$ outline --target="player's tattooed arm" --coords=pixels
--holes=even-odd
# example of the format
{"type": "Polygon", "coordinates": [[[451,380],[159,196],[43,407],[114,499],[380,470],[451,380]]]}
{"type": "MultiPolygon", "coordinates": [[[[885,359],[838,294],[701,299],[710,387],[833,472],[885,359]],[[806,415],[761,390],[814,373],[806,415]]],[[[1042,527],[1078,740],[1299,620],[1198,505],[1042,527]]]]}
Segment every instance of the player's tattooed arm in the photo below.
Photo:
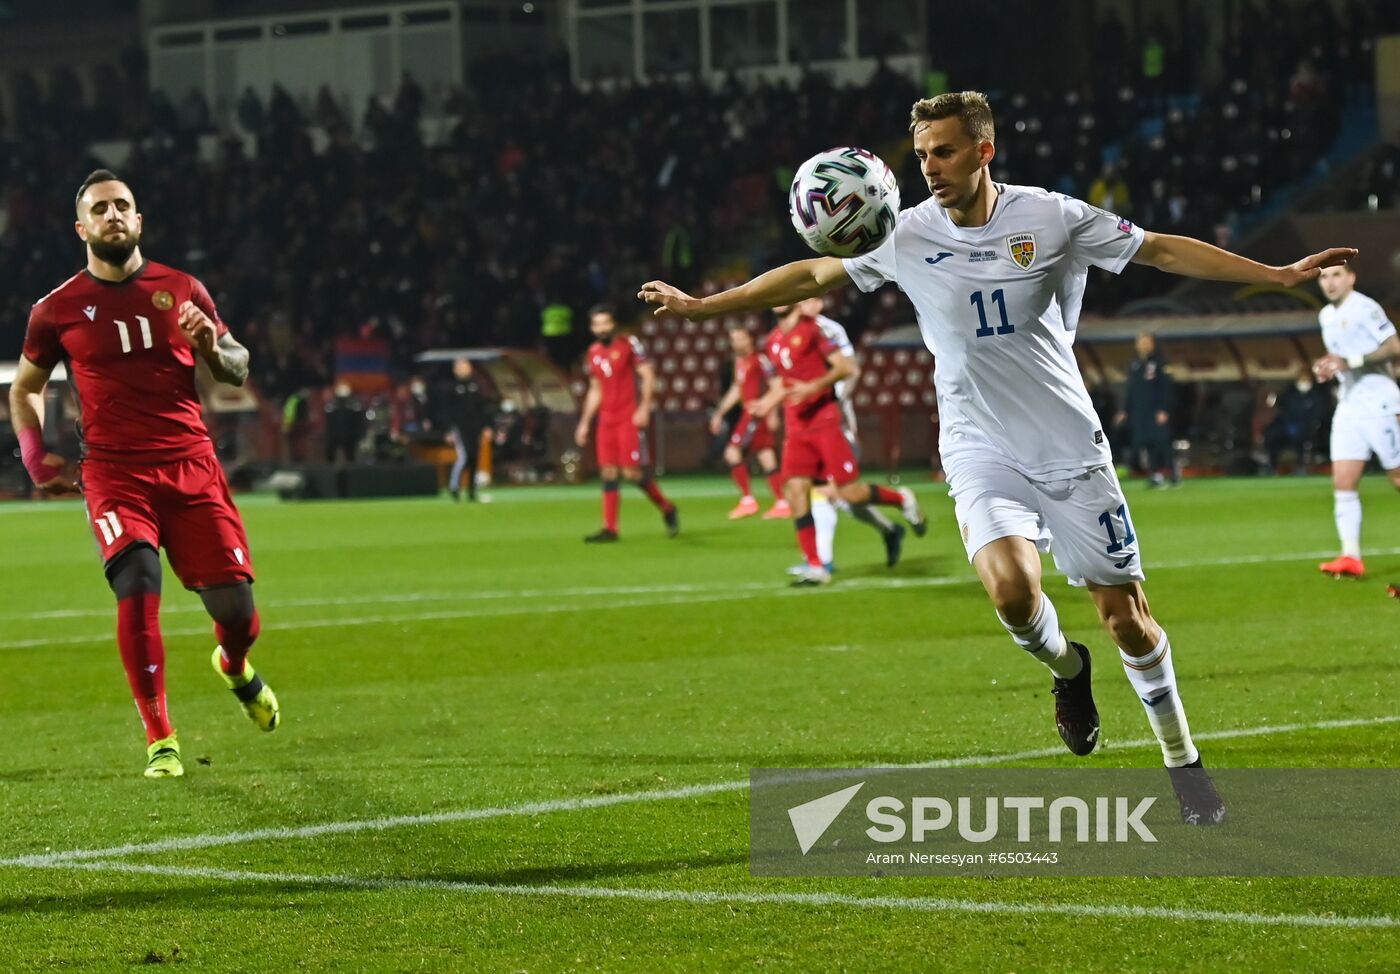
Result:
{"type": "Polygon", "coordinates": [[[213,350],[203,356],[212,374],[218,381],[237,386],[242,386],[249,376],[249,351],[226,332],[217,342],[213,350]]]}

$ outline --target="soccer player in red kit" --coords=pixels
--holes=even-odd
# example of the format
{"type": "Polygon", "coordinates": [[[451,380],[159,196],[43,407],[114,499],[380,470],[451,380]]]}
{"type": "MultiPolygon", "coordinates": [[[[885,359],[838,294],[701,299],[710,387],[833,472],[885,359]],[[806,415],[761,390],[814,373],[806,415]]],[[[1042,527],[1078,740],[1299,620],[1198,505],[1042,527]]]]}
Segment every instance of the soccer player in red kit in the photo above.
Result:
{"type": "Polygon", "coordinates": [[[596,340],[587,350],[586,363],[589,384],[574,441],[581,447],[587,444],[593,419],[598,416],[596,448],[603,493],[603,525],[600,531],[583,539],[588,543],[618,542],[619,474],[638,486],[661,512],[669,536],[673,537],[680,531],[677,510],[645,469],[649,463],[644,430],[649,426],[656,372],[636,337],[618,335],[615,314],[611,306],[599,305],[590,310],[590,328],[596,340]]]}
{"type": "Polygon", "coordinates": [[[41,490],[56,495],[82,492],[108,582],[117,599],[117,641],[130,686],[148,738],[146,777],[182,776],[179,744],[166,706],[164,646],[158,620],[162,575],[157,550],[163,546],[173,570],[187,588],[197,591],[214,623],[213,666],[260,729],[273,731],[279,723],[278,699],[248,663],[248,652],[260,630],[252,595],[253,568],[246,535],[204,424],[195,384],[195,361],[202,359],[217,380],[241,386],[248,374],[248,351],[228,334],[204,285],[187,273],[144,259],[139,248],[142,220],[129,187],[111,171],[97,169],[83,182],[76,197],[76,233],[86,243],[87,266],[33,305],[9,404],[26,469],[41,490]],[[47,451],[43,437],[43,390],[54,367],[63,360],[79,404],[82,457],[77,480],[66,472],[64,459],[47,451]]]}
{"type": "Polygon", "coordinates": [[[838,495],[852,505],[874,504],[900,507],[914,534],[922,536],[928,528],[913,492],[905,488],[897,491],[880,485],[860,483],[856,457],[842,427],[842,418],[835,390],[836,384],[854,374],[854,363],[831,343],[813,316],[787,313],[790,308],[779,308],[780,322],[763,341],[764,354],[774,371],[769,390],[754,408],[755,415],[764,416],[781,402],[785,404],[782,473],[787,497],[794,515],[798,545],[806,564],[795,577],[797,585],[818,585],[830,582],[830,574],[818,556],[814,523],[810,510],[810,496],[813,483],[828,480],[836,486],[838,495]]]}
{"type": "Polygon", "coordinates": [[[724,416],[735,406],[741,404],[743,408],[724,451],[724,458],[741,493],[740,503],[728,514],[731,520],[758,514],[759,506],[751,491],[749,471],[746,462],[746,452],[755,456],[774,496],[774,503],[763,519],[780,519],[790,517],[792,512],[785,498],[775,450],[776,413],[761,419],[752,415],[749,408],[762,398],[767,389],[771,368],[755,347],[752,335],[741,325],[730,330],[731,346],[734,352],[733,381],[715,408],[709,424],[710,432],[716,436],[721,432],[724,416]]]}

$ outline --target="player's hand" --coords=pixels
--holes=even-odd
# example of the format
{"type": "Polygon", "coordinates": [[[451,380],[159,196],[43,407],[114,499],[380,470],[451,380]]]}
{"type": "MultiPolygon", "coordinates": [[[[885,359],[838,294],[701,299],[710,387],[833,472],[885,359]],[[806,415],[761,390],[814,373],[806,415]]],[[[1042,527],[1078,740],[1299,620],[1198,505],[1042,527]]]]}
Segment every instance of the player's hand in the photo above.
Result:
{"type": "Polygon", "coordinates": [[[211,319],[192,302],[187,300],[181,304],[178,313],[178,323],[182,336],[202,355],[211,354],[217,346],[218,336],[217,327],[211,319]]]}
{"type": "Polygon", "coordinates": [[[650,281],[643,285],[637,297],[645,303],[657,306],[653,314],[658,315],[668,311],[691,320],[702,320],[714,316],[704,311],[702,300],[694,297],[664,282],[658,281],[650,281]]]}
{"type": "Polygon", "coordinates": [[[585,423],[580,423],[576,428],[574,438],[576,445],[580,447],[586,446],[589,438],[589,426],[585,423]]]}
{"type": "Polygon", "coordinates": [[[1319,381],[1325,382],[1335,378],[1337,374],[1347,368],[1346,361],[1341,356],[1330,353],[1321,357],[1313,363],[1312,370],[1319,381]]]}
{"type": "Polygon", "coordinates": [[[1356,248],[1336,247],[1308,256],[1290,265],[1275,268],[1279,272],[1278,283],[1290,287],[1314,280],[1318,277],[1322,268],[1344,265],[1359,253],[1356,248]]]}
{"type": "Polygon", "coordinates": [[[41,461],[44,467],[51,468],[54,476],[41,482],[36,481],[36,485],[47,494],[54,496],[63,496],[80,494],[81,490],[74,475],[68,463],[62,456],[52,453],[47,453],[41,461]]]}
{"type": "Polygon", "coordinates": [[[1159,410],[1156,414],[1156,423],[1159,425],[1166,425],[1169,420],[1169,414],[1164,410],[1159,410]]]}
{"type": "Polygon", "coordinates": [[[633,423],[636,428],[641,429],[645,429],[649,426],[650,412],[646,407],[638,407],[633,416],[633,423]]]}
{"type": "Polygon", "coordinates": [[[723,427],[723,417],[717,414],[711,417],[708,426],[709,432],[713,435],[719,435],[723,427]]]}
{"type": "Polygon", "coordinates": [[[801,382],[791,387],[785,397],[788,402],[794,405],[799,404],[813,397],[820,391],[820,387],[815,383],[811,382],[801,382]]]}

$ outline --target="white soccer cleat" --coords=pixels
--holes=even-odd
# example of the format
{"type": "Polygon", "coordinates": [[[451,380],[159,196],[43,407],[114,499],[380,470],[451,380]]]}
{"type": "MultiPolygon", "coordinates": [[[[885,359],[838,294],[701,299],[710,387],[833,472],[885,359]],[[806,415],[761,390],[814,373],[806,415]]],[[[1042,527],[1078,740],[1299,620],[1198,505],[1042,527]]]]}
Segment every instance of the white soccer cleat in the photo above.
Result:
{"type": "Polygon", "coordinates": [[[796,572],[790,572],[794,577],[793,586],[817,586],[829,584],[831,580],[831,573],[825,568],[821,566],[815,566],[803,563],[796,572]]]}
{"type": "Polygon", "coordinates": [[[927,522],[915,495],[909,487],[899,487],[898,492],[903,500],[902,509],[902,514],[916,536],[921,537],[925,535],[927,530],[927,522]]]}

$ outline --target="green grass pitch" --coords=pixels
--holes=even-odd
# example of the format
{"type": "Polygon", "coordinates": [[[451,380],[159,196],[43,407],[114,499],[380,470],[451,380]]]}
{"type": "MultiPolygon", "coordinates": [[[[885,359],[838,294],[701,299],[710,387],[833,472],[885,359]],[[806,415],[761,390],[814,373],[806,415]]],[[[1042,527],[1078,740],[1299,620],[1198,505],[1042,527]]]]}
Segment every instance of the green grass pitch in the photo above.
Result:
{"type": "MultiPolygon", "coordinates": [[[[434,500],[292,504],[244,497],[264,629],[253,658],[283,702],[282,729],[260,735],[207,668],[212,636],[196,599],[168,578],[163,609],[171,707],[189,769],[184,780],[144,780],[142,739],[113,641],[114,616],[80,505],[0,505],[5,558],[0,566],[0,737],[0,968],[113,971],[164,961],[192,971],[731,970],[1179,971],[1394,970],[1400,957],[1400,881],[1388,879],[754,879],[748,874],[746,773],[755,766],[858,766],[1047,751],[1022,766],[1067,766],[1079,760],[1056,748],[1047,673],[1017,652],[998,626],[963,557],[945,490],[920,486],[932,527],[891,573],[870,530],[843,520],[837,540],[838,580],[826,591],[788,590],[783,570],[796,559],[789,523],[727,522],[732,490],[718,479],[666,480],[681,506],[683,535],[670,541],[639,492],[624,493],[621,545],[581,545],[598,520],[597,487],[500,490],[489,506],[434,500]],[[14,859],[130,845],[141,848],[20,865],[14,859]]],[[[1379,478],[1364,482],[1369,578],[1335,583],[1315,571],[1335,545],[1328,482],[1305,479],[1195,482],[1166,493],[1129,486],[1154,612],[1172,635],[1183,698],[1208,764],[1224,766],[1392,766],[1399,756],[1400,602],[1384,597],[1386,582],[1400,581],[1400,500],[1379,478]]],[[[1084,596],[1047,572],[1065,630],[1094,648],[1105,741],[1089,766],[1157,766],[1144,717],[1084,596]]]]}

